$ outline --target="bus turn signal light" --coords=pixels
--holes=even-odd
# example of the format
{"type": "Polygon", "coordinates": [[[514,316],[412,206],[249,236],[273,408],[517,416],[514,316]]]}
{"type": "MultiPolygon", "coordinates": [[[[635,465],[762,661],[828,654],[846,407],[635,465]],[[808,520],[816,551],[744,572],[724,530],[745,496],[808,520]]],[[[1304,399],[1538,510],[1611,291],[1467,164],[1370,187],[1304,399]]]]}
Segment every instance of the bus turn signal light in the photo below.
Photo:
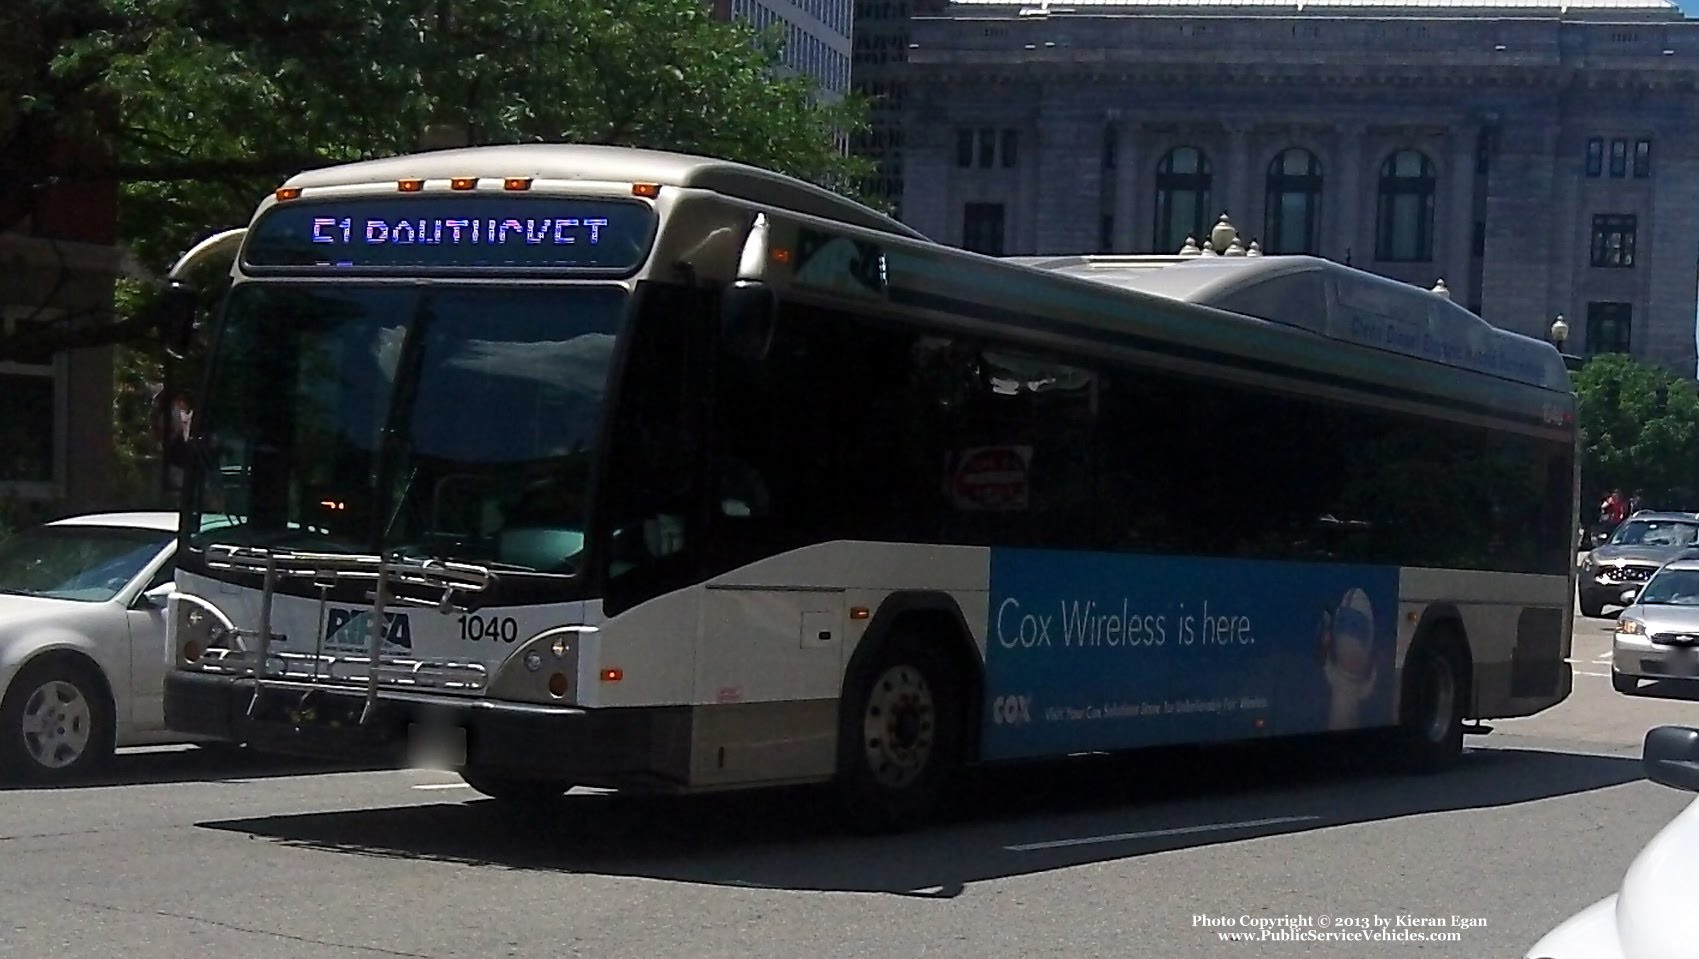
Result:
{"type": "Polygon", "coordinates": [[[455,177],[450,180],[451,189],[459,191],[472,190],[476,188],[479,179],[475,177],[455,177]]]}
{"type": "Polygon", "coordinates": [[[400,192],[409,193],[422,191],[424,183],[424,179],[403,179],[398,182],[398,188],[400,192]]]}
{"type": "Polygon", "coordinates": [[[658,196],[660,188],[660,184],[650,183],[637,183],[632,185],[632,192],[635,196],[653,199],[658,196]]]}
{"type": "Polygon", "coordinates": [[[280,187],[274,192],[278,201],[287,201],[296,199],[302,194],[302,188],[296,187],[280,187]]]}
{"type": "Polygon", "coordinates": [[[870,618],[870,611],[868,607],[862,606],[852,606],[849,611],[850,618],[853,620],[866,620],[870,618]]]}
{"type": "Polygon", "coordinates": [[[610,668],[601,670],[600,675],[601,682],[620,682],[623,678],[623,670],[619,668],[610,668]]]}
{"type": "Polygon", "coordinates": [[[513,191],[522,191],[530,189],[532,182],[532,178],[510,177],[504,179],[504,190],[513,191]]]}

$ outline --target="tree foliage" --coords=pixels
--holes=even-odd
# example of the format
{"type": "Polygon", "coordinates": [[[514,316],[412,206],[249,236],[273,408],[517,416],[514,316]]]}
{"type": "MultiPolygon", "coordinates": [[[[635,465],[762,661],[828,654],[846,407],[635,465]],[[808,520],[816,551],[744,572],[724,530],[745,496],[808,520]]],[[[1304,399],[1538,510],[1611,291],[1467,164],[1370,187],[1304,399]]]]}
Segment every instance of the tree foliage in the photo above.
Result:
{"type": "Polygon", "coordinates": [[[1606,355],[1592,358],[1575,377],[1583,441],[1582,464],[1583,506],[1598,502],[1610,489],[1621,489],[1625,494],[1642,489],[1647,507],[1690,510],[1699,509],[1699,395],[1694,384],[1662,368],[1642,364],[1625,355],[1606,355]]]}
{"type": "MultiPolygon", "coordinates": [[[[470,143],[573,141],[672,149],[749,162],[832,186],[847,186],[867,170],[836,145],[864,124],[858,100],[822,101],[809,78],[777,74],[777,38],[757,38],[746,25],[713,21],[703,0],[283,0],[265,5],[220,0],[12,0],[0,10],[0,230],[27,212],[47,184],[121,185],[120,239],[155,271],[212,230],[243,224],[263,193],[299,169],[416,150],[427,128],[459,130],[470,143]]],[[[135,338],[142,327],[117,322],[53,344],[60,347],[135,338]]],[[[0,359],[24,344],[0,342],[0,359]]]]}

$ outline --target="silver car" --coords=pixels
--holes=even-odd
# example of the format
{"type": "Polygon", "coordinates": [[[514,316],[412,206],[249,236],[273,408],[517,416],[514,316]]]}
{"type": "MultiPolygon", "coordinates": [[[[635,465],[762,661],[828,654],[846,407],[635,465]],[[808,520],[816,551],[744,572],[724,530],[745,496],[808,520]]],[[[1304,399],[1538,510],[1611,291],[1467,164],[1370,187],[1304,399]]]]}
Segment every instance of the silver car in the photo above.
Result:
{"type": "Polygon", "coordinates": [[[1617,692],[1635,693],[1640,679],[1699,682],[1699,558],[1680,558],[1659,568],[1619,616],[1613,641],[1612,681],[1617,692]]]}
{"type": "Polygon", "coordinates": [[[173,585],[176,514],[162,512],[100,514],[74,517],[25,530],[0,543],[0,777],[42,783],[64,781],[86,772],[108,756],[115,746],[172,740],[163,723],[163,683],[167,665],[164,610],[173,585]]]}
{"type": "Polygon", "coordinates": [[[1577,587],[1580,611],[1586,617],[1600,617],[1607,606],[1623,606],[1622,593],[1643,586],[1657,568],[1699,543],[1699,517],[1692,513],[1639,511],[1616,529],[1609,541],[1593,549],[1582,559],[1578,570],[1577,587]]]}

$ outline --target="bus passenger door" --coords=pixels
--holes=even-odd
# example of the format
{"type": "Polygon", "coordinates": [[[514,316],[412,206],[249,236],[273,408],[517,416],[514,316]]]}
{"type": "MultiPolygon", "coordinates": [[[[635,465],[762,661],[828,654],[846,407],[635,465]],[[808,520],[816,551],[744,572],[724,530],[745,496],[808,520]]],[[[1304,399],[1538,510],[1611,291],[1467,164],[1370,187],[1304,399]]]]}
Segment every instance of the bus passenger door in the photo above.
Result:
{"type": "Polygon", "coordinates": [[[704,551],[710,577],[702,596],[701,645],[696,665],[698,711],[694,721],[692,782],[743,783],[808,779],[830,775],[835,767],[836,702],[840,687],[845,617],[844,588],[853,570],[834,568],[832,540],[837,506],[837,380],[835,359],[839,327],[831,318],[788,305],[781,309],[769,352],[759,360],[718,352],[713,372],[704,551]]]}

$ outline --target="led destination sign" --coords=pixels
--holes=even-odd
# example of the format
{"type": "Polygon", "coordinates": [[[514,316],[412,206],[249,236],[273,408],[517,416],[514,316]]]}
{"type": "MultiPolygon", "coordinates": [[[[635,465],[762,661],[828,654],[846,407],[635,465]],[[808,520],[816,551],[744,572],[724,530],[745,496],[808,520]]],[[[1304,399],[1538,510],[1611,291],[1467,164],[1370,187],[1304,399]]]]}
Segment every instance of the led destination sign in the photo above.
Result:
{"type": "Polygon", "coordinates": [[[432,270],[565,269],[623,272],[635,269],[645,259],[654,234],[654,214],[647,206],[635,202],[537,197],[427,196],[280,204],[269,211],[249,233],[244,259],[247,266],[337,269],[408,268],[432,270]]]}

